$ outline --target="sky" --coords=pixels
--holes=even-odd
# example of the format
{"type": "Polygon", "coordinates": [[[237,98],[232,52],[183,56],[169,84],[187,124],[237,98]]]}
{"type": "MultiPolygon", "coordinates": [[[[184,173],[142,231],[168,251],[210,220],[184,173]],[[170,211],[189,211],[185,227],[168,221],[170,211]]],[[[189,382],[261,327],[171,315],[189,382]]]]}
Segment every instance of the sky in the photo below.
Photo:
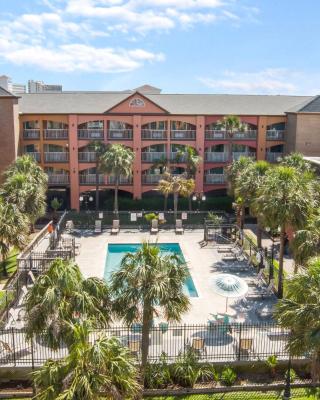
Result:
{"type": "Polygon", "coordinates": [[[0,0],[0,74],[11,76],[14,83],[26,83],[29,79],[42,80],[48,83],[61,83],[64,90],[119,90],[132,89],[144,84],[150,84],[160,88],[166,93],[220,93],[309,95],[320,94],[320,45],[319,34],[320,0],[88,0],[0,0]]]}

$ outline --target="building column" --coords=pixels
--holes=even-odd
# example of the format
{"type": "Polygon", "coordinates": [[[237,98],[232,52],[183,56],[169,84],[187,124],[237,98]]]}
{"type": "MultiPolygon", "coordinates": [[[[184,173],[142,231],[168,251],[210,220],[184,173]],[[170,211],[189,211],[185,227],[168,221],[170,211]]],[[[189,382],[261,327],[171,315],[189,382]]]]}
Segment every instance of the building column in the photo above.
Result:
{"type": "Polygon", "coordinates": [[[258,119],[257,143],[257,147],[256,154],[257,160],[265,160],[266,156],[266,139],[267,121],[267,117],[260,116],[258,119]]]}
{"type": "Polygon", "coordinates": [[[141,181],[142,177],[141,154],[141,115],[133,115],[133,151],[135,155],[133,166],[133,199],[141,199],[142,193],[142,185],[141,181]]]}
{"type": "Polygon", "coordinates": [[[197,168],[197,170],[195,176],[195,191],[199,193],[203,191],[204,175],[204,160],[205,132],[205,117],[203,116],[197,116],[196,127],[196,149],[199,155],[202,159],[197,168]]]}
{"type": "Polygon", "coordinates": [[[79,195],[80,195],[79,188],[79,179],[78,156],[78,149],[77,126],[78,126],[77,115],[69,115],[69,119],[68,123],[69,127],[69,157],[70,191],[70,201],[71,209],[80,210],[79,195]]]}

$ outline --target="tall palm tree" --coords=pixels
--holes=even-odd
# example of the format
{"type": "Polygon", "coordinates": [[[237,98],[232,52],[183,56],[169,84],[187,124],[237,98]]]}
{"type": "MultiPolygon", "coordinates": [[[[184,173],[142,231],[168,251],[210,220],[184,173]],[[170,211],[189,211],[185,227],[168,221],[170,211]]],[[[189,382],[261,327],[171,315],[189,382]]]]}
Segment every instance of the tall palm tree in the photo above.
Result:
{"type": "Polygon", "coordinates": [[[106,326],[110,320],[110,300],[109,291],[106,283],[103,279],[93,278],[84,279],[78,266],[71,261],[65,261],[57,258],[51,265],[48,271],[39,277],[27,294],[26,305],[26,309],[28,317],[26,325],[26,329],[28,337],[44,332],[46,341],[51,348],[58,348],[62,341],[69,346],[72,344],[72,335],[69,328],[68,322],[76,322],[82,318],[90,320],[93,327],[97,327],[106,326]]]}
{"type": "Polygon", "coordinates": [[[289,338],[288,347],[292,355],[299,356],[309,354],[312,359],[312,376],[314,381],[318,383],[320,376],[320,299],[319,295],[320,279],[320,257],[310,261],[307,268],[287,280],[287,290],[286,297],[278,302],[275,312],[275,316],[279,324],[283,327],[290,329],[291,333],[289,338]]]}
{"type": "Polygon", "coordinates": [[[259,213],[264,216],[266,223],[272,228],[280,228],[279,274],[278,281],[278,295],[281,299],[283,295],[283,268],[284,250],[286,230],[288,227],[297,228],[302,227],[310,213],[317,206],[317,197],[314,189],[314,185],[309,173],[301,173],[292,167],[282,166],[277,166],[267,171],[263,184],[259,189],[257,195],[256,206],[259,213]]]}
{"type": "Polygon", "coordinates": [[[58,361],[48,360],[41,369],[33,373],[33,379],[36,392],[34,399],[41,400],[64,400],[77,399],[96,400],[103,394],[106,398],[118,400],[128,398],[134,398],[140,390],[137,380],[137,371],[132,357],[129,352],[129,350],[121,345],[117,338],[107,338],[105,335],[97,337],[93,343],[89,341],[89,334],[92,333],[90,328],[86,322],[76,325],[70,324],[70,330],[72,333],[73,343],[69,350],[69,354],[63,359],[58,361]]]}
{"type": "Polygon", "coordinates": [[[309,161],[305,160],[303,154],[296,152],[295,153],[291,153],[287,155],[282,159],[281,164],[282,165],[293,167],[302,172],[307,172],[307,171],[311,172],[315,171],[312,165],[309,161]]]}
{"type": "MultiPolygon", "coordinates": [[[[218,124],[222,127],[223,127],[226,132],[226,133],[230,139],[232,139],[234,135],[235,132],[240,130],[242,128],[242,124],[240,119],[238,116],[232,115],[227,115],[222,118],[222,120],[218,121],[218,124]]],[[[231,160],[232,152],[232,140],[231,140],[228,147],[229,147],[229,156],[231,160]]]]}
{"type": "MultiPolygon", "coordinates": [[[[199,155],[197,151],[197,150],[190,146],[186,146],[185,150],[186,158],[186,177],[189,179],[195,179],[195,175],[197,170],[197,168],[202,161],[202,159],[199,155]]],[[[192,211],[192,207],[191,196],[193,192],[188,196],[189,211],[192,211]]]]}
{"type": "Polygon", "coordinates": [[[141,371],[143,380],[148,356],[150,327],[154,316],[158,315],[160,308],[167,321],[180,321],[182,314],[188,310],[189,306],[189,298],[184,294],[183,285],[188,275],[188,269],[185,263],[179,256],[172,254],[168,254],[164,255],[160,253],[160,248],[156,245],[148,243],[143,243],[141,249],[134,254],[129,253],[122,259],[120,270],[113,274],[111,284],[111,288],[114,299],[114,309],[117,315],[122,318],[127,324],[131,324],[136,321],[142,321],[142,364],[141,371]]]}
{"type": "Polygon", "coordinates": [[[125,146],[118,144],[114,144],[109,146],[103,154],[100,159],[101,165],[101,170],[108,174],[113,176],[115,180],[114,208],[114,212],[118,215],[118,193],[120,181],[120,177],[130,177],[132,174],[132,169],[135,155],[133,151],[125,146]]]}
{"type": "Polygon", "coordinates": [[[102,157],[105,152],[107,147],[106,146],[102,141],[97,140],[92,142],[91,142],[89,147],[94,153],[95,151],[95,164],[96,177],[95,181],[96,185],[95,192],[95,208],[97,212],[99,209],[99,188],[100,184],[99,179],[99,174],[101,167],[102,161],[102,157]]]}

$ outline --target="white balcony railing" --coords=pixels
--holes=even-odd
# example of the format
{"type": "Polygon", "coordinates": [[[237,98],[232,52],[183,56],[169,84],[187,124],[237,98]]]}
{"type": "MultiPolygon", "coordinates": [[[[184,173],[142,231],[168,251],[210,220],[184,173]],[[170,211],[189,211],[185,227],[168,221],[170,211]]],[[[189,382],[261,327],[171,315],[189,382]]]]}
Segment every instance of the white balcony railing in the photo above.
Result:
{"type": "Polygon", "coordinates": [[[67,174],[57,174],[52,173],[48,174],[48,184],[52,185],[69,184],[69,175],[67,174]]]}
{"type": "MultiPolygon", "coordinates": [[[[133,181],[132,177],[120,176],[119,179],[119,185],[131,185],[133,181]]],[[[108,176],[107,179],[107,183],[111,185],[114,185],[116,180],[114,176],[108,176]]]]}
{"type": "Polygon", "coordinates": [[[133,136],[133,130],[131,129],[109,129],[108,132],[108,139],[113,140],[132,140],[133,136]]]}
{"type": "Polygon", "coordinates": [[[275,162],[280,161],[283,156],[283,153],[281,152],[267,152],[266,155],[266,160],[270,162],[275,162]]]}
{"type": "Polygon", "coordinates": [[[154,162],[166,159],[166,152],[142,152],[141,155],[141,160],[144,162],[154,162]]]}
{"type": "Polygon", "coordinates": [[[69,160],[69,153],[67,152],[45,152],[44,155],[44,161],[47,162],[68,162],[69,160]]]}
{"type": "Polygon", "coordinates": [[[170,155],[170,160],[173,162],[178,163],[182,163],[186,162],[187,156],[186,154],[178,152],[171,152],[170,155]]]}
{"type": "Polygon", "coordinates": [[[39,152],[27,152],[24,154],[32,157],[33,157],[35,161],[40,162],[41,160],[41,153],[39,152]]]}
{"type": "Polygon", "coordinates": [[[267,140],[284,140],[284,135],[285,131],[283,130],[277,130],[273,129],[275,130],[267,130],[266,132],[266,136],[267,140]]]}
{"type": "Polygon", "coordinates": [[[205,177],[205,183],[210,184],[223,184],[226,182],[225,175],[223,174],[206,174],[205,177]]]}
{"type": "Polygon", "coordinates": [[[235,132],[229,136],[234,140],[245,140],[256,139],[257,135],[257,131],[255,130],[249,130],[243,132],[241,131],[235,132]]]}
{"type": "Polygon", "coordinates": [[[196,131],[194,130],[171,130],[170,136],[172,140],[195,140],[196,136],[196,131]]]}
{"type": "Polygon", "coordinates": [[[92,162],[96,162],[96,153],[94,152],[78,152],[78,161],[81,162],[86,162],[90,163],[92,162]]]}
{"type": "Polygon", "coordinates": [[[96,140],[103,139],[104,137],[104,133],[103,129],[99,129],[92,128],[88,129],[78,129],[78,138],[81,139],[96,140]]]}
{"type": "Polygon", "coordinates": [[[23,138],[26,139],[39,139],[40,137],[40,129],[24,129],[23,132],[23,138]]]}
{"type": "Polygon", "coordinates": [[[228,160],[228,153],[222,152],[206,152],[205,155],[205,161],[210,162],[227,162],[228,160]]]}
{"type": "Polygon", "coordinates": [[[142,129],[141,132],[141,136],[143,140],[166,140],[167,138],[167,132],[166,130],[148,129],[142,129]]]}
{"type": "MultiPolygon", "coordinates": [[[[81,185],[95,185],[96,183],[96,174],[79,174],[79,181],[81,185]]],[[[99,184],[104,184],[104,176],[103,174],[99,174],[98,176],[98,180],[99,184]]]]}
{"type": "Polygon", "coordinates": [[[163,175],[159,174],[146,174],[142,175],[142,183],[144,184],[148,184],[152,185],[154,184],[158,184],[159,182],[163,177],[163,175]]]}
{"type": "Polygon", "coordinates": [[[68,129],[46,129],[43,131],[43,135],[44,139],[68,139],[68,129]]]}
{"type": "Polygon", "coordinates": [[[226,131],[222,130],[206,130],[205,133],[205,139],[208,140],[220,140],[227,139],[228,137],[226,131]]]}
{"type": "Polygon", "coordinates": [[[254,158],[256,157],[256,153],[252,152],[233,152],[232,155],[233,160],[237,160],[241,157],[249,157],[254,158]]]}

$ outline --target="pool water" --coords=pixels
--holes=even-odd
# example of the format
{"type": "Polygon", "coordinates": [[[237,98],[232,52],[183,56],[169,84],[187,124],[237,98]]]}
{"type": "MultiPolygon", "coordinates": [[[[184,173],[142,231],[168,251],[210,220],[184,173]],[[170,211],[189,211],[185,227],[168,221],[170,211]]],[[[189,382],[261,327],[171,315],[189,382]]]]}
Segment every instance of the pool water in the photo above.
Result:
{"type": "MultiPolygon", "coordinates": [[[[121,262],[124,256],[128,253],[135,253],[141,248],[141,244],[108,244],[107,254],[104,275],[104,277],[108,282],[113,272],[119,270],[121,262]]],[[[175,254],[179,256],[184,263],[185,261],[179,243],[162,243],[160,244],[154,244],[159,247],[162,254],[175,254]]],[[[190,297],[199,297],[193,281],[191,275],[189,275],[184,285],[184,292],[190,297]]]]}

